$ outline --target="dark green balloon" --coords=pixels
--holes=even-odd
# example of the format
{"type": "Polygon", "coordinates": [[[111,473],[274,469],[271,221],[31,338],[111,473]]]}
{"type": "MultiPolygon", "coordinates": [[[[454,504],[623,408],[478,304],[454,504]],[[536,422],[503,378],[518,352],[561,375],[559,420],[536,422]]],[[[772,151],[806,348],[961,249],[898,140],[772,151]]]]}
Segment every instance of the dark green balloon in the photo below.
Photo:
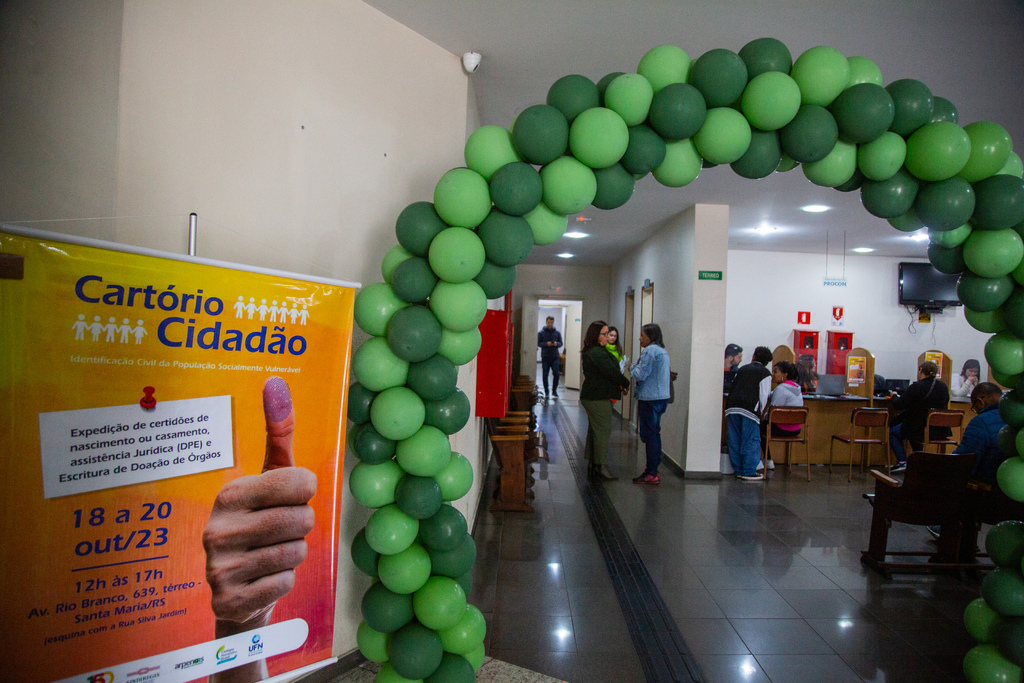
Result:
{"type": "Polygon", "coordinates": [[[919,181],[915,178],[903,167],[889,179],[882,181],[865,180],[861,190],[861,199],[866,210],[876,216],[887,219],[901,216],[913,207],[919,188],[919,181]]]}
{"type": "Polygon", "coordinates": [[[990,364],[989,370],[994,381],[995,382],[1004,387],[1019,387],[1022,379],[1024,379],[1024,373],[1007,375],[1000,372],[990,364]]]}
{"type": "Polygon", "coordinates": [[[649,126],[641,124],[629,128],[629,142],[627,148],[620,162],[625,169],[635,175],[643,176],[650,172],[664,161],[667,149],[664,140],[649,126]]]}
{"type": "Polygon", "coordinates": [[[520,157],[531,164],[542,165],[548,164],[563,155],[568,146],[569,125],[566,119],[557,108],[547,105],[534,105],[521,112],[515,121],[512,131],[513,144],[520,157]]]}
{"type": "Polygon", "coordinates": [[[1024,181],[1012,175],[1001,174],[989,177],[974,184],[976,196],[976,205],[971,221],[976,229],[999,230],[1013,227],[1024,220],[1024,181]]]}
{"type": "Polygon", "coordinates": [[[891,95],[882,86],[871,83],[860,83],[846,89],[827,107],[836,119],[840,137],[846,141],[861,144],[875,140],[888,130],[893,121],[895,113],[895,106],[891,95]]]}
{"type": "Polygon", "coordinates": [[[1013,292],[1002,306],[1003,318],[1007,329],[1011,331],[1017,337],[1024,338],[1024,288],[1019,287],[1015,287],[1013,292]]]}
{"type": "Polygon", "coordinates": [[[428,548],[431,560],[432,574],[456,578],[471,570],[476,558],[476,546],[473,537],[466,533],[461,542],[454,549],[445,551],[428,548]]]}
{"type": "Polygon", "coordinates": [[[436,427],[444,433],[450,435],[457,433],[466,425],[470,416],[470,404],[467,395],[459,389],[455,389],[452,393],[440,400],[425,402],[425,413],[424,424],[436,427]]]}
{"type": "Polygon", "coordinates": [[[487,259],[499,266],[512,266],[522,262],[528,257],[533,245],[533,233],[526,219],[519,216],[513,216],[497,211],[492,211],[479,227],[477,231],[484,246],[487,259]]]}
{"type": "Polygon", "coordinates": [[[443,649],[440,637],[437,632],[424,626],[417,621],[412,621],[397,631],[387,642],[387,652],[390,664],[399,675],[412,681],[420,681],[434,673],[442,661],[443,649]]]}
{"type": "Polygon", "coordinates": [[[504,213],[515,216],[523,216],[536,208],[542,199],[543,183],[540,175],[534,167],[524,162],[512,162],[501,167],[493,175],[490,182],[490,196],[495,206],[504,213]]]}
{"type": "MultiPolygon", "coordinates": [[[[443,505],[435,515],[421,521],[419,528],[420,537],[425,545],[431,550],[449,551],[454,549],[463,541],[468,529],[465,517],[455,508],[449,505],[443,505]]],[[[465,572],[460,572],[457,576],[465,572]]]]}
{"type": "MultiPolygon", "coordinates": [[[[997,634],[997,643],[1001,654],[1010,662],[1017,667],[1024,667],[1024,618],[1004,618],[997,634]]],[[[999,680],[994,678],[991,680],[999,680]]]]}
{"type": "Polygon", "coordinates": [[[911,209],[901,215],[888,219],[891,226],[902,232],[914,232],[925,227],[913,209],[911,209]]]}
{"type": "Polygon", "coordinates": [[[895,113],[890,129],[905,138],[909,137],[912,133],[922,126],[931,121],[934,108],[934,100],[930,89],[922,82],[912,79],[901,79],[891,83],[885,88],[892,97],[895,107],[895,113]]]}
{"type": "Polygon", "coordinates": [[[363,617],[367,624],[376,631],[383,633],[393,633],[412,621],[414,615],[412,599],[412,594],[397,594],[386,588],[383,584],[378,582],[370,586],[362,598],[361,605],[363,617]]]}
{"type": "MultiPolygon", "coordinates": [[[[1015,389],[1009,392],[1004,393],[999,402],[999,412],[1001,417],[1005,423],[1015,429],[1019,429],[1024,427],[1024,394],[1015,389]]],[[[1016,435],[1014,432],[1014,439],[1016,435]]]]}
{"type": "Polygon", "coordinates": [[[436,671],[425,679],[423,683],[474,683],[476,675],[472,664],[463,656],[446,652],[442,655],[442,660],[436,671]]]}
{"type": "Polygon", "coordinates": [[[793,120],[779,131],[783,151],[795,161],[802,163],[811,163],[825,158],[833,149],[838,141],[838,126],[832,114],[825,108],[815,105],[802,105],[793,120]]]}
{"type": "Polygon", "coordinates": [[[1019,617],[1024,615],[1024,578],[1022,578],[1020,568],[1008,568],[998,567],[987,574],[982,582],[982,595],[991,608],[1002,616],[1019,617]]]}
{"type": "Polygon", "coordinates": [[[692,63],[688,81],[703,95],[707,108],[728,106],[740,99],[748,80],[746,65],[739,55],[727,49],[718,48],[707,51],[692,63]]]}
{"type": "Polygon", "coordinates": [[[358,426],[352,439],[352,446],[357,457],[363,462],[370,465],[380,464],[394,457],[396,450],[396,442],[379,434],[370,422],[358,426]]]}
{"type": "Polygon", "coordinates": [[[866,179],[862,172],[857,168],[854,172],[853,176],[846,182],[834,188],[836,190],[843,192],[850,192],[861,188],[866,179]]]}
{"type": "Polygon", "coordinates": [[[375,578],[378,576],[378,562],[380,554],[371,548],[366,540],[364,528],[359,531],[353,539],[350,552],[352,560],[357,568],[369,576],[375,578]]]}
{"type": "Polygon", "coordinates": [[[437,234],[449,226],[439,217],[431,202],[419,201],[408,205],[400,214],[396,222],[396,235],[401,246],[411,253],[417,256],[426,256],[428,252],[430,243],[437,234]]]}
{"type": "Polygon", "coordinates": [[[940,122],[945,121],[947,122],[958,123],[958,112],[955,106],[947,99],[937,96],[933,96],[933,113],[930,122],[940,122]]]}
{"type": "Polygon", "coordinates": [[[1013,292],[1015,283],[1009,275],[998,278],[982,278],[966,271],[960,277],[957,287],[957,293],[960,300],[965,306],[975,311],[983,312],[993,310],[1003,305],[1013,292]]]}
{"type": "Polygon", "coordinates": [[[395,494],[396,503],[401,511],[415,519],[422,520],[432,516],[438,511],[442,504],[442,493],[438,483],[433,477],[420,477],[408,474],[399,481],[395,494]]]}
{"type": "Polygon", "coordinates": [[[1020,568],[1024,557],[1024,521],[1011,521],[1007,520],[994,525],[988,532],[985,539],[985,547],[992,561],[998,566],[1012,568],[1020,568]]]}
{"type": "MultiPolygon", "coordinates": [[[[997,434],[997,445],[1000,451],[1007,457],[1014,457],[1019,454],[1016,445],[1016,439],[1019,429],[1008,424],[1002,427],[997,434]]],[[[1021,565],[1018,563],[1018,567],[1021,565]]]]}
{"type": "Polygon", "coordinates": [[[392,276],[392,289],[398,298],[408,303],[419,303],[425,301],[429,296],[438,280],[426,259],[414,256],[403,261],[396,267],[392,276]]]}
{"type": "Polygon", "coordinates": [[[927,252],[928,258],[934,268],[940,272],[946,274],[954,274],[961,273],[967,268],[963,256],[963,249],[962,245],[952,248],[946,248],[934,243],[929,244],[927,252]]]}
{"type": "Polygon", "coordinates": [[[598,208],[608,210],[617,208],[625,204],[633,194],[635,179],[634,175],[624,168],[620,162],[603,169],[595,170],[594,174],[597,180],[597,191],[592,204],[598,208]]]}
{"type": "Polygon", "coordinates": [[[547,104],[559,110],[568,122],[572,123],[579,114],[588,109],[600,106],[600,97],[598,88],[594,82],[582,75],[572,74],[558,79],[549,89],[546,100],[547,104]]]}
{"type": "Polygon", "coordinates": [[[479,274],[474,279],[481,287],[488,299],[498,299],[504,297],[513,287],[516,276],[516,266],[498,266],[490,261],[486,261],[479,274]]]}
{"type": "Polygon", "coordinates": [[[469,596],[472,590],[473,584],[472,570],[455,579],[463,589],[464,593],[469,596]]]}
{"type": "Polygon", "coordinates": [[[458,377],[458,369],[451,360],[440,354],[436,354],[425,360],[410,364],[407,382],[407,386],[415,392],[424,402],[440,400],[455,390],[458,377]]]}
{"type": "Polygon", "coordinates": [[[675,83],[666,86],[654,96],[650,109],[649,120],[652,127],[661,137],[670,140],[679,140],[689,138],[701,128],[707,115],[707,106],[701,93],[691,85],[683,83],[675,83]]]}
{"type": "Polygon", "coordinates": [[[428,307],[415,305],[405,308],[394,315],[388,325],[387,334],[388,345],[392,352],[401,359],[411,363],[422,361],[437,353],[440,346],[442,327],[428,307]]]}
{"type": "Polygon", "coordinates": [[[347,411],[347,416],[350,421],[357,424],[367,423],[370,419],[370,407],[378,392],[374,392],[366,388],[360,382],[355,382],[348,388],[347,411]]]}
{"type": "Polygon", "coordinates": [[[774,131],[763,131],[752,129],[751,143],[747,150],[741,158],[730,164],[733,171],[744,178],[757,179],[769,176],[778,168],[782,158],[782,151],[778,133],[774,131]]]}
{"type": "Polygon", "coordinates": [[[968,182],[957,176],[942,181],[926,184],[919,190],[914,205],[916,213],[923,225],[934,230],[941,231],[953,230],[965,224],[971,217],[975,209],[976,200],[974,190],[968,182]]]}
{"type": "Polygon", "coordinates": [[[776,71],[789,75],[793,62],[791,53],[785,44],[774,38],[766,37],[753,40],[746,44],[739,52],[740,57],[746,65],[749,80],[765,72],[776,71]]]}
{"type": "Polygon", "coordinates": [[[616,78],[621,75],[624,75],[624,72],[612,72],[601,78],[596,84],[601,102],[601,106],[604,106],[604,94],[609,84],[616,78]]]}

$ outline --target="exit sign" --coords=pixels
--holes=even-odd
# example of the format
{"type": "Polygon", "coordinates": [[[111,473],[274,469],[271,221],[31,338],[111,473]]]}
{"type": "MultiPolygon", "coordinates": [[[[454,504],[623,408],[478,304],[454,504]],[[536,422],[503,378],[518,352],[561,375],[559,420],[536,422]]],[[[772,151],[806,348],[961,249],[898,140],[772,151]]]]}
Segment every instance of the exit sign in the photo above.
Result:
{"type": "Polygon", "coordinates": [[[699,270],[698,273],[698,280],[710,280],[721,281],[723,278],[723,271],[715,271],[699,270]]]}

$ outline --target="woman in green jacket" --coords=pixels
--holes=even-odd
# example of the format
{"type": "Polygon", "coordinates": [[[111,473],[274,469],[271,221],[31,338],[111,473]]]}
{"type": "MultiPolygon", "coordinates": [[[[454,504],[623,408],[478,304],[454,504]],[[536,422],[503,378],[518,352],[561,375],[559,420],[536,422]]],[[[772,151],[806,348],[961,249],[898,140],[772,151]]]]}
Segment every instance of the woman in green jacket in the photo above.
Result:
{"type": "Polygon", "coordinates": [[[629,388],[630,381],[619,369],[618,362],[605,346],[608,342],[608,326],[602,321],[595,321],[588,327],[584,340],[581,356],[584,379],[580,394],[580,401],[588,417],[588,429],[584,456],[588,461],[589,475],[611,480],[618,479],[607,466],[607,448],[610,437],[612,416],[612,400],[620,398],[623,392],[629,388]]]}

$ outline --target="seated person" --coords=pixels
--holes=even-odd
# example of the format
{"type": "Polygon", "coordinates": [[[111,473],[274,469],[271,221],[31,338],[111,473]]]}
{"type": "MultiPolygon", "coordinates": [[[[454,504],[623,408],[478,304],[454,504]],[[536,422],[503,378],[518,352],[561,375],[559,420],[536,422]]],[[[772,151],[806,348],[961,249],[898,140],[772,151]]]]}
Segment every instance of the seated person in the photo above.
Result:
{"type": "MultiPolygon", "coordinates": [[[[769,405],[764,414],[765,418],[762,424],[762,434],[767,434],[768,427],[767,420],[768,410],[774,406],[781,406],[802,407],[804,403],[800,388],[797,382],[798,373],[796,365],[788,361],[780,361],[773,364],[772,375],[773,382],[777,383],[777,387],[772,391],[769,401],[769,405]]],[[[772,437],[782,438],[798,436],[801,428],[800,424],[783,424],[773,423],[770,427],[772,437]]],[[[768,463],[768,470],[774,469],[774,463],[769,458],[768,463]]],[[[766,439],[762,440],[766,446],[766,439]]]]}
{"type": "Polygon", "coordinates": [[[816,362],[814,356],[810,354],[802,354],[799,359],[797,364],[798,378],[798,383],[803,393],[813,393],[816,391],[818,376],[816,369],[816,362]]]}
{"type": "Polygon", "coordinates": [[[736,344],[730,343],[725,347],[724,364],[724,374],[723,391],[726,392],[730,391],[739,367],[742,362],[743,348],[736,344]]]}
{"type": "Polygon", "coordinates": [[[973,391],[980,381],[980,362],[976,359],[968,359],[964,364],[960,376],[960,382],[959,386],[951,391],[952,396],[963,397],[972,396],[973,391]]]}
{"type": "MultiPolygon", "coordinates": [[[[891,472],[903,472],[906,468],[906,452],[903,445],[903,440],[909,440],[913,451],[921,450],[924,439],[924,432],[928,411],[932,409],[946,409],[949,402],[949,391],[947,385],[937,378],[938,367],[934,361],[926,361],[918,368],[918,380],[912,384],[901,394],[897,395],[893,392],[892,408],[900,411],[890,431],[890,445],[897,461],[891,472]]],[[[933,427],[929,436],[933,439],[949,438],[951,431],[948,427],[933,427]]]]}

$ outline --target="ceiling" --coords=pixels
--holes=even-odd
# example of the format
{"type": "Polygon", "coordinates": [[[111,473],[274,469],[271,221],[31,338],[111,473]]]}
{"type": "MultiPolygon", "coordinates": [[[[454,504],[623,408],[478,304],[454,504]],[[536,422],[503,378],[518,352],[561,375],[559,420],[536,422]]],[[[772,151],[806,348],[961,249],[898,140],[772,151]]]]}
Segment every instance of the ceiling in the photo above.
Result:
{"type": "MultiPolygon", "coordinates": [[[[752,39],[768,36],[783,40],[795,58],[811,47],[828,44],[848,56],[866,56],[880,66],[885,85],[900,78],[917,78],[958,107],[960,125],[979,120],[995,121],[1005,127],[1017,142],[1024,139],[1024,0],[864,0],[840,2],[833,0],[716,0],[712,2],[661,0],[365,0],[369,4],[452,53],[480,52],[484,61],[470,79],[482,124],[508,125],[525,107],[544,102],[549,86],[563,75],[579,73],[596,81],[612,71],[634,72],[645,51],[662,44],[677,44],[694,59],[712,48],[738,50],[752,39]]],[[[810,184],[799,168],[755,181],[741,178],[724,166],[704,170],[696,181],[683,188],[666,188],[649,176],[638,182],[632,199],[622,208],[606,212],[592,207],[569,226],[590,234],[581,240],[564,237],[552,245],[533,249],[528,264],[593,265],[612,263],[685,208],[695,203],[730,204],[729,248],[824,253],[837,256],[856,247],[873,247],[875,256],[924,257],[927,241],[917,243],[862,208],[858,192],[844,193],[810,184]],[[832,207],[825,213],[805,213],[799,207],[817,203],[832,207]],[[754,231],[762,225],[777,228],[767,235],[754,231]],[[571,260],[557,257],[563,251],[576,254],[571,260]]]]}

